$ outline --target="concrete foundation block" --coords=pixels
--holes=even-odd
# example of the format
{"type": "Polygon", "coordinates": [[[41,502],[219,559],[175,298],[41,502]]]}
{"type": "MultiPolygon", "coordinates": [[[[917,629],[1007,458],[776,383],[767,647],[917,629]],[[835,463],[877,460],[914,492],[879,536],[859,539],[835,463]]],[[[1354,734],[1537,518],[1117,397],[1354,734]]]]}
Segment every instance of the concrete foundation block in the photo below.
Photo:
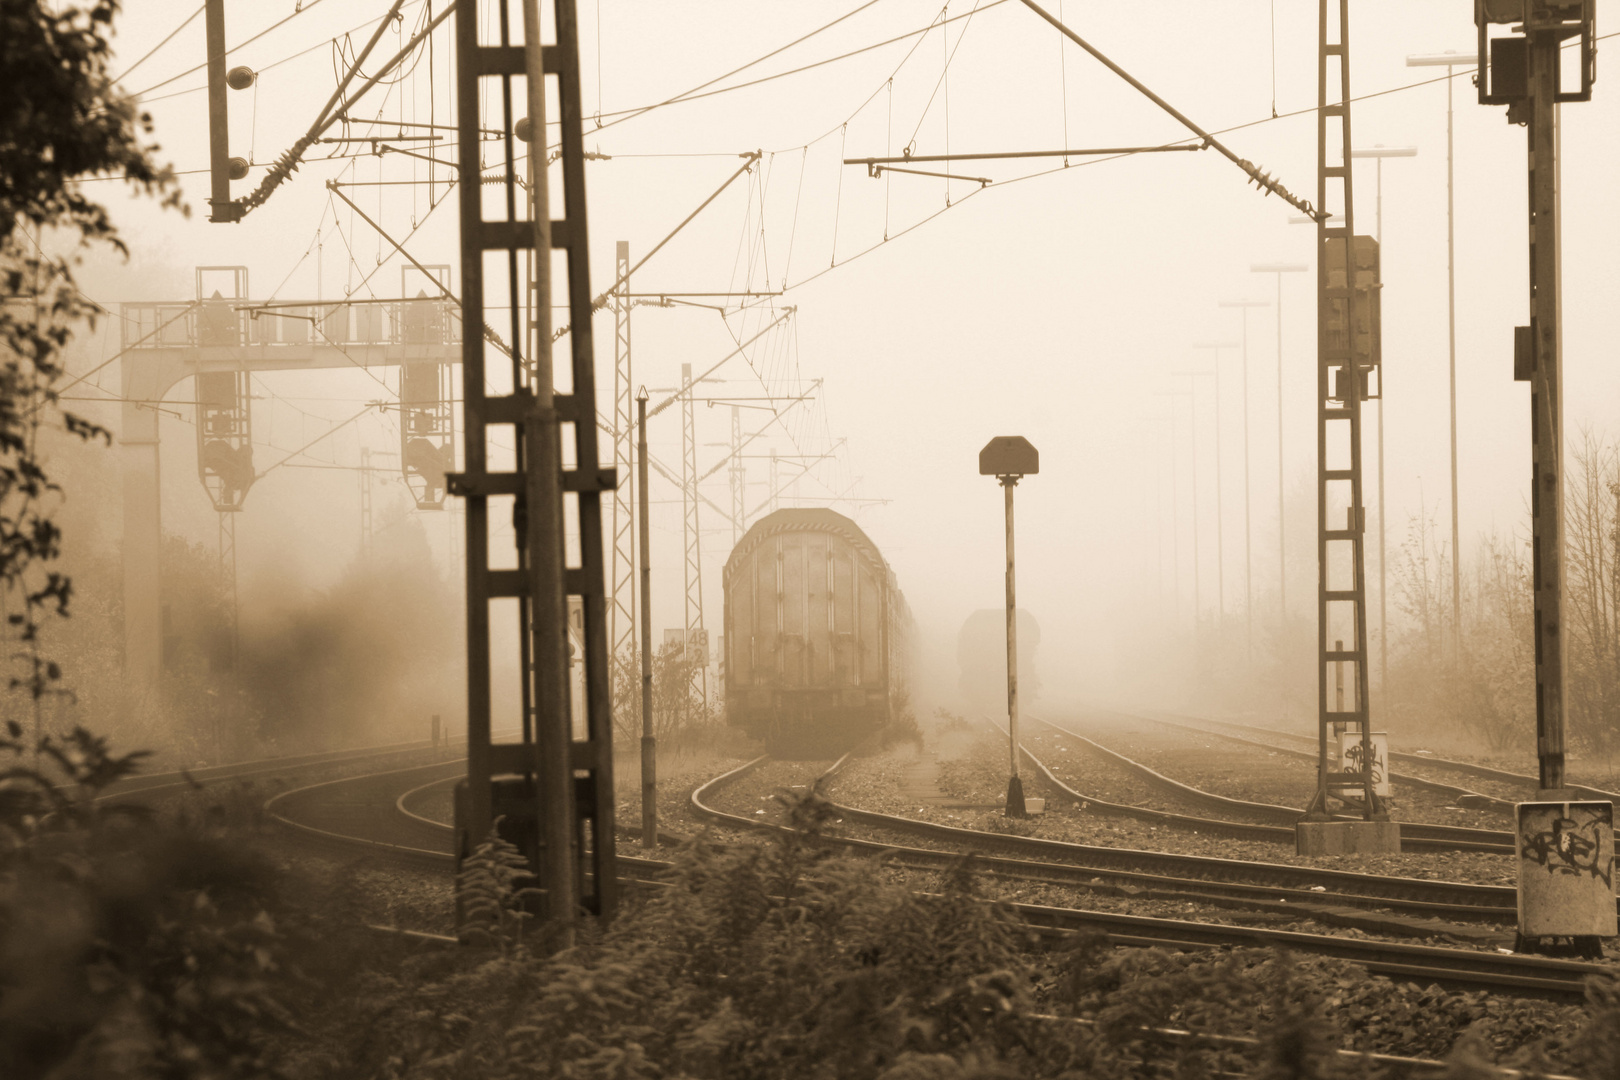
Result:
{"type": "Polygon", "coordinates": [[[1301,855],[1399,854],[1401,850],[1399,823],[1391,821],[1303,821],[1296,824],[1296,852],[1301,855]]]}
{"type": "Polygon", "coordinates": [[[1545,796],[1569,793],[1542,791],[1542,801],[1520,803],[1516,806],[1518,877],[1518,919],[1521,938],[1565,937],[1615,937],[1617,928],[1614,895],[1614,805],[1608,801],[1546,800],[1545,796]]]}

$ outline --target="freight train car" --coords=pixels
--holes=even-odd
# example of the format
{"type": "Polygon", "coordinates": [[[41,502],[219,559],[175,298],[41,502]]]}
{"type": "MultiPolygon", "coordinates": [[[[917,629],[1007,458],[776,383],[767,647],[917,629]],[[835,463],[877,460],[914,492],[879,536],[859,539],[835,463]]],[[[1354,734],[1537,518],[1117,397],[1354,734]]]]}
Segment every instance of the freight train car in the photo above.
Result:
{"type": "Polygon", "coordinates": [[[907,703],[911,616],[892,571],[874,544],[854,522],[831,510],[781,509],[757,521],[736,545],[725,566],[725,702],[728,722],[762,740],[774,755],[804,757],[842,751],[868,733],[884,727],[907,703]]]}

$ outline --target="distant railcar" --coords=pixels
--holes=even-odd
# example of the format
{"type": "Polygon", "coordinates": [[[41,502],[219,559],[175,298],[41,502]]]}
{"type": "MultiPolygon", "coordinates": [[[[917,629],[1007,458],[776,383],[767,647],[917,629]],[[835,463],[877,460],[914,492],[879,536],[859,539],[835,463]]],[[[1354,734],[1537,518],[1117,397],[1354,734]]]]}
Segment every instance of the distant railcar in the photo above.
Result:
{"type": "Polygon", "coordinates": [[[725,701],[728,722],[762,740],[774,755],[804,757],[839,751],[890,723],[898,710],[906,708],[912,618],[892,571],[875,545],[853,521],[828,509],[781,509],[755,522],[734,549],[725,566],[725,701]]]}

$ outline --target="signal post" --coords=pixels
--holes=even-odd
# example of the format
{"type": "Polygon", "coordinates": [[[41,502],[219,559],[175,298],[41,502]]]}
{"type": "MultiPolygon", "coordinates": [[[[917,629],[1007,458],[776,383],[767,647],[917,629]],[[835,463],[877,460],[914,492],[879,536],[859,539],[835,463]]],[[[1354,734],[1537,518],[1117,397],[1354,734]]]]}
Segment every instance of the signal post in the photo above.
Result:
{"type": "Polygon", "coordinates": [[[1477,81],[1480,104],[1506,104],[1508,122],[1527,126],[1528,148],[1530,325],[1514,328],[1514,377],[1530,384],[1532,448],[1531,489],[1539,790],[1535,801],[1518,804],[1515,829],[1518,864],[1518,949],[1525,951],[1593,957],[1601,956],[1601,938],[1615,936],[1613,804],[1568,787],[1565,775],[1565,694],[1562,637],[1563,544],[1562,409],[1558,124],[1560,103],[1589,101],[1595,73],[1594,0],[1476,0],[1475,17],[1481,66],[1477,81]],[[1564,74],[1574,74],[1575,87],[1564,89],[1564,74]],[[1561,62],[1566,51],[1573,62],[1567,70],[1561,62]],[[1573,38],[1577,48],[1563,48],[1573,38]]]}
{"type": "Polygon", "coordinates": [[[979,474],[996,476],[1004,490],[1006,550],[1005,586],[1006,594],[1006,622],[1010,774],[1005,814],[1009,817],[1027,817],[1027,807],[1019,772],[1018,718],[1013,490],[1022,477],[1039,472],[1039,453],[1023,436],[994,437],[981,451],[979,457],[979,474]]]}

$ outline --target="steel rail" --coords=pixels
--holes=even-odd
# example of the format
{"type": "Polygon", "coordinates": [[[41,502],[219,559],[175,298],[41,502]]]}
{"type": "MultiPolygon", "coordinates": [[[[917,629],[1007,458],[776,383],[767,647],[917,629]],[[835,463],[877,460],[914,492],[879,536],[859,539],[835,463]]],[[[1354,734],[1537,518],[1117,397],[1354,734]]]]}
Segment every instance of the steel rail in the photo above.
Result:
{"type": "MultiPolygon", "coordinates": [[[[1231,799],[1185,785],[1075,733],[1040,720],[1066,735],[1086,744],[1136,771],[1145,779],[1185,797],[1202,799],[1210,804],[1254,813],[1256,808],[1266,809],[1272,821],[1290,821],[1290,825],[1252,824],[1199,817],[1126,804],[1112,803],[1077,790],[1057,777],[1034,757],[1026,745],[1019,747],[1066,799],[1083,803],[1103,813],[1152,821],[1174,828],[1234,835],[1282,844],[1293,844],[1296,836],[1291,823],[1298,820],[1300,812],[1290,808],[1231,799]]],[[[1511,854],[1514,846],[1511,834],[1452,826],[1402,823],[1403,850],[1465,851],[1492,854],[1511,854]]]]}
{"type": "MultiPolygon", "coordinates": [[[[1409,774],[1400,773],[1390,770],[1389,778],[1392,782],[1461,799],[1471,800],[1473,804],[1508,813],[1512,813],[1513,803],[1485,793],[1409,774]]],[[[1111,715],[1150,722],[1177,729],[1226,739],[1294,757],[1300,757],[1315,762],[1318,755],[1313,751],[1304,751],[1197,726],[1178,722],[1151,715],[1119,712],[1112,710],[1097,710],[1111,715]]],[[[1271,732],[1288,737],[1295,737],[1282,732],[1271,732]]]]}
{"type": "MultiPolygon", "coordinates": [[[[334,850],[378,856],[396,864],[446,871],[455,865],[451,847],[454,832],[450,825],[410,812],[400,815],[401,823],[419,830],[425,844],[442,840],[442,845],[427,847],[403,844],[327,827],[330,822],[315,824],[285,804],[293,801],[310,799],[312,792],[341,793],[345,786],[362,785],[429,769],[455,766],[459,772],[453,777],[440,777],[413,787],[390,802],[396,812],[406,798],[459,777],[466,770],[464,757],[425,765],[330,780],[278,793],[263,805],[269,819],[308,842],[334,850]]],[[[657,875],[668,871],[670,863],[620,854],[616,859],[621,883],[655,887],[660,883],[637,874],[657,875]]],[[[330,815],[330,806],[315,802],[315,816],[330,815]]]]}
{"type": "MultiPolygon", "coordinates": [[[[179,789],[192,789],[212,783],[247,779],[353,761],[401,755],[435,749],[431,739],[367,747],[255,759],[223,765],[148,774],[135,774],[116,782],[98,801],[119,800],[179,789]]],[[[459,738],[445,742],[445,748],[463,740],[459,738]]]]}
{"type": "MultiPolygon", "coordinates": [[[[831,845],[929,863],[931,869],[955,864],[965,853],[961,846],[1024,852],[1040,859],[1022,859],[975,854],[976,863],[987,870],[1021,878],[1035,878],[1063,885],[1088,884],[1093,877],[1115,878],[1172,888],[1218,890],[1233,896],[1295,898],[1316,902],[1405,909],[1420,913],[1498,919],[1515,914],[1516,892],[1505,887],[1357,874],[1345,871],[1106,847],[993,833],[856,808],[833,802],[842,819],[877,829],[923,836],[959,846],[946,850],[913,847],[837,835],[824,837],[831,845]],[[1369,893],[1369,884],[1382,891],[1369,893]],[[1248,880],[1234,883],[1233,876],[1248,880]]],[[[776,827],[708,805],[705,799],[769,759],[762,757],[715,778],[692,793],[693,810],[700,818],[723,826],[776,827]]],[[[1039,759],[1029,758],[1038,769],[1045,769],[1039,759]]]]}
{"type": "MultiPolygon", "coordinates": [[[[1536,789],[1539,782],[1537,776],[1500,769],[1475,763],[1431,755],[1391,750],[1389,754],[1390,759],[1454,770],[1486,778],[1536,789]]],[[[1182,719],[1240,729],[1271,736],[1296,737],[1290,733],[1260,726],[1211,718],[1182,716],[1182,719]]],[[[1575,791],[1592,799],[1610,801],[1620,805],[1620,793],[1587,785],[1566,783],[1566,789],[1575,791]]],[[[1145,715],[1141,718],[1161,723],[1170,723],[1158,716],[1145,715]]],[[[1421,778],[1403,777],[1391,772],[1392,779],[1417,780],[1421,783],[1421,778]]],[[[1281,752],[1285,748],[1271,746],[1281,752]]]]}
{"type": "MultiPolygon", "coordinates": [[[[1180,952],[1235,947],[1276,948],[1342,958],[1373,974],[1459,989],[1503,991],[1562,1000],[1584,999],[1586,978],[1612,972],[1601,964],[1471,950],[1462,950],[1121,914],[1021,903],[1006,903],[1037,933],[1066,938],[1078,933],[1102,934],[1114,946],[1171,948],[1180,952]]],[[[764,755],[716,777],[693,790],[689,801],[694,812],[702,819],[756,832],[781,833],[787,828],[734,814],[709,806],[704,799],[769,760],[764,755]]],[[[875,842],[823,835],[819,842],[860,850],[893,850],[875,842]]],[[[930,825],[931,829],[970,833],[953,827],[930,825]]],[[[1031,838],[1008,836],[996,840],[1027,841],[1031,838]]],[[[892,820],[912,825],[924,824],[896,817],[892,820]]],[[[892,817],[860,812],[865,817],[892,817]]],[[[1119,849],[1099,849],[1119,855],[1119,849]]]]}

